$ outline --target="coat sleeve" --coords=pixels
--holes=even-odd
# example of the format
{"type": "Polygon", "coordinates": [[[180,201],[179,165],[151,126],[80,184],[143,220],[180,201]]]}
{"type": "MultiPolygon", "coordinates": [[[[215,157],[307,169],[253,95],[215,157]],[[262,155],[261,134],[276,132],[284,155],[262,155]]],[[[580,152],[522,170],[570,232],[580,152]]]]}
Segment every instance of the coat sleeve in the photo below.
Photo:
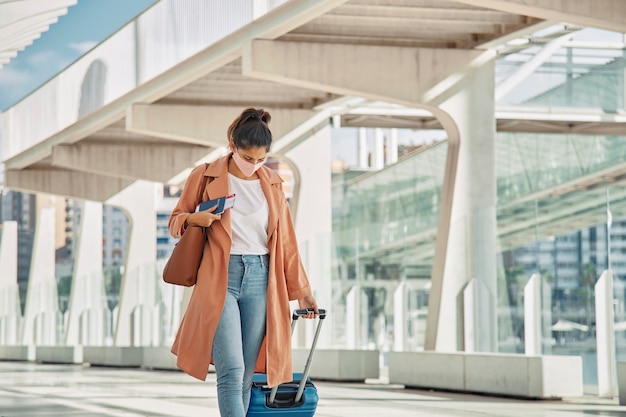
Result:
{"type": "Polygon", "coordinates": [[[175,238],[181,237],[184,232],[184,225],[187,218],[191,213],[195,212],[195,208],[200,203],[197,201],[198,189],[201,185],[203,174],[206,169],[206,165],[200,165],[192,170],[185,184],[180,197],[170,217],[168,225],[170,234],[175,238]]]}
{"type": "Polygon", "coordinates": [[[289,300],[296,300],[312,294],[311,288],[299,253],[296,235],[289,206],[285,203],[279,223],[283,250],[284,269],[289,300]]]}

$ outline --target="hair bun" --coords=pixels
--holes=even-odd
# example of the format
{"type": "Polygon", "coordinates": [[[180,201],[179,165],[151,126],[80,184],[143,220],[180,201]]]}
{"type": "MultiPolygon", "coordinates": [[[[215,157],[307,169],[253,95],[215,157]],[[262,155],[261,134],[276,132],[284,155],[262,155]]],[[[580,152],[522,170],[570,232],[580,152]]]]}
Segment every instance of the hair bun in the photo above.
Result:
{"type": "Polygon", "coordinates": [[[268,124],[270,122],[271,118],[270,114],[266,111],[262,109],[259,109],[259,113],[258,118],[261,122],[268,124]]]}
{"type": "Polygon", "coordinates": [[[236,146],[246,149],[251,146],[262,146],[269,150],[272,142],[272,135],[268,125],[271,119],[270,113],[261,108],[250,107],[243,110],[241,114],[234,120],[228,128],[227,133],[228,140],[234,142],[236,146]]]}

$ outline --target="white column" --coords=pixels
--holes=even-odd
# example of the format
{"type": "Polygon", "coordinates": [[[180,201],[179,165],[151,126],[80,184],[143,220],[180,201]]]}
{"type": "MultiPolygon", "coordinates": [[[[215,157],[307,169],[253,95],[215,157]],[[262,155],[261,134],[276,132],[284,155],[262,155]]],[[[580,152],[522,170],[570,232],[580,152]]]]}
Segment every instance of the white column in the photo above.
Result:
{"type": "Polygon", "coordinates": [[[358,128],[358,168],[365,168],[369,167],[368,158],[367,132],[367,128],[358,128]]]}
{"type": "Polygon", "coordinates": [[[552,318],[552,313],[551,309],[552,301],[552,291],[550,286],[544,278],[541,281],[541,337],[542,346],[541,351],[543,355],[552,355],[552,345],[548,337],[551,336],[552,318]]]}
{"type": "Polygon", "coordinates": [[[385,151],[384,147],[385,145],[383,129],[379,128],[374,128],[374,142],[372,152],[372,161],[371,168],[378,170],[384,168],[385,160],[385,151]]]}
{"type": "Polygon", "coordinates": [[[354,350],[361,348],[360,338],[361,336],[360,327],[361,319],[360,315],[361,307],[361,289],[360,285],[354,285],[348,292],[346,296],[346,321],[345,326],[346,344],[346,348],[354,350]]]}
{"type": "Polygon", "coordinates": [[[160,279],[160,271],[156,271],[156,205],[158,190],[161,186],[151,182],[137,181],[107,201],[107,203],[119,207],[125,211],[129,218],[131,229],[127,251],[127,256],[120,291],[120,295],[114,340],[114,346],[131,346],[132,337],[131,332],[131,319],[132,315],[142,317],[142,326],[134,329],[141,332],[141,345],[149,345],[151,340],[150,330],[152,327],[150,322],[151,312],[156,301],[156,284],[155,280],[160,279]]]}
{"type": "Polygon", "coordinates": [[[525,355],[540,355],[541,353],[541,279],[539,274],[533,274],[524,288],[524,325],[525,355]]]}
{"type": "MultiPolygon", "coordinates": [[[[165,327],[161,326],[160,317],[153,317],[153,328],[159,328],[153,335],[153,345],[158,346],[170,346],[173,342],[181,320],[186,308],[186,304],[183,305],[184,295],[185,290],[192,288],[168,284],[161,280],[159,284],[161,299],[161,303],[156,305],[165,309],[165,315],[163,319],[165,322],[165,327]]],[[[167,259],[162,259],[157,262],[157,271],[162,271],[164,265],[167,259]]],[[[153,315],[157,311],[156,306],[153,315]]]]}
{"type": "Polygon", "coordinates": [[[0,345],[13,345],[17,344],[18,332],[18,324],[21,318],[19,291],[17,280],[17,263],[18,245],[17,222],[13,221],[5,221],[2,226],[0,237],[0,341],[0,345]]]}
{"type": "Polygon", "coordinates": [[[471,279],[468,283],[463,292],[463,333],[464,337],[463,342],[463,347],[466,352],[483,352],[491,350],[490,340],[481,338],[482,334],[481,326],[485,323],[489,323],[495,315],[495,305],[491,308],[487,308],[481,304],[484,300],[489,299],[493,295],[481,280],[475,279],[471,279]]]}
{"type": "MultiPolygon", "coordinates": [[[[436,350],[453,351],[463,348],[458,327],[464,320],[458,316],[457,298],[471,278],[478,280],[485,290],[478,293],[477,308],[496,312],[496,195],[494,90],[494,62],[490,61],[474,72],[467,75],[463,88],[443,103],[440,108],[451,116],[456,124],[460,141],[447,250],[442,282],[433,282],[433,286],[440,285],[440,301],[435,346],[436,350]]],[[[488,346],[485,350],[496,351],[497,319],[493,314],[487,322],[475,323],[476,337],[488,346]]],[[[479,310],[477,317],[483,317],[479,310]]],[[[429,315],[434,314],[429,307],[429,315]]]]}
{"type": "Polygon", "coordinates": [[[616,357],[615,348],[613,299],[613,279],[611,270],[605,270],[595,285],[596,330],[597,352],[598,397],[613,398],[617,395],[616,357]]]}
{"type": "Polygon", "coordinates": [[[408,318],[407,285],[405,281],[402,281],[397,287],[394,292],[394,316],[393,320],[394,322],[393,343],[394,341],[393,350],[399,352],[406,350],[406,342],[408,323],[408,318]]]}
{"type": "Polygon", "coordinates": [[[386,139],[386,164],[389,165],[396,163],[398,160],[398,128],[391,128],[388,135],[386,139]]]}
{"type": "Polygon", "coordinates": [[[106,307],[102,263],[103,211],[101,203],[91,202],[85,202],[81,215],[81,222],[78,237],[77,247],[68,313],[68,323],[65,338],[65,344],[69,346],[80,345],[102,345],[104,341],[104,311],[106,307]],[[80,327],[81,317],[84,324],[83,328],[88,334],[81,334],[80,327]]]}
{"type": "MultiPolygon", "coordinates": [[[[329,169],[331,161],[330,147],[330,126],[326,125],[318,130],[309,138],[287,152],[285,156],[297,167],[299,183],[297,211],[294,215],[294,223],[304,264],[318,304],[321,308],[332,309],[332,304],[332,254],[331,235],[332,231],[331,174],[329,169]]],[[[331,326],[325,324],[318,342],[319,347],[331,346],[331,326]]],[[[309,328],[310,334],[313,328],[309,328]]]]}
{"type": "Polygon", "coordinates": [[[56,316],[58,312],[58,299],[57,284],[55,276],[55,212],[53,207],[41,209],[38,214],[31,263],[25,307],[24,324],[21,340],[23,345],[39,344],[52,345],[56,344],[56,316]]]}

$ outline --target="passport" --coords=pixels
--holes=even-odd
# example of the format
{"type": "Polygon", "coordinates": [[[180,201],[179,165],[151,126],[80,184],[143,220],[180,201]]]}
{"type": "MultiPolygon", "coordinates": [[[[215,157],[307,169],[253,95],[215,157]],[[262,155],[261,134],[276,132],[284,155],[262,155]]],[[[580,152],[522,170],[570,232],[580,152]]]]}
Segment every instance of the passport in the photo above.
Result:
{"type": "Polygon", "coordinates": [[[225,210],[233,207],[235,202],[235,194],[231,194],[231,195],[209,200],[201,203],[196,207],[196,212],[201,211],[207,210],[217,205],[217,208],[211,213],[216,214],[222,214],[225,210]]]}

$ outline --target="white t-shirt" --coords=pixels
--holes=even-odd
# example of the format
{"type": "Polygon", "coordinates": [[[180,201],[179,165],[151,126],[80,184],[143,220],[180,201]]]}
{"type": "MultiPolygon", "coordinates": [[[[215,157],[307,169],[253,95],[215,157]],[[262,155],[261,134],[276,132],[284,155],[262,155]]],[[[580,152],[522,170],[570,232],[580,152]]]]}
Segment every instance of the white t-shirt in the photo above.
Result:
{"type": "Polygon", "coordinates": [[[267,231],[269,220],[269,208],[264,194],[262,190],[260,180],[243,180],[229,173],[229,192],[236,194],[235,204],[231,211],[232,244],[231,249],[231,254],[241,255],[248,254],[256,255],[267,254],[269,251],[267,245],[267,231]]]}

